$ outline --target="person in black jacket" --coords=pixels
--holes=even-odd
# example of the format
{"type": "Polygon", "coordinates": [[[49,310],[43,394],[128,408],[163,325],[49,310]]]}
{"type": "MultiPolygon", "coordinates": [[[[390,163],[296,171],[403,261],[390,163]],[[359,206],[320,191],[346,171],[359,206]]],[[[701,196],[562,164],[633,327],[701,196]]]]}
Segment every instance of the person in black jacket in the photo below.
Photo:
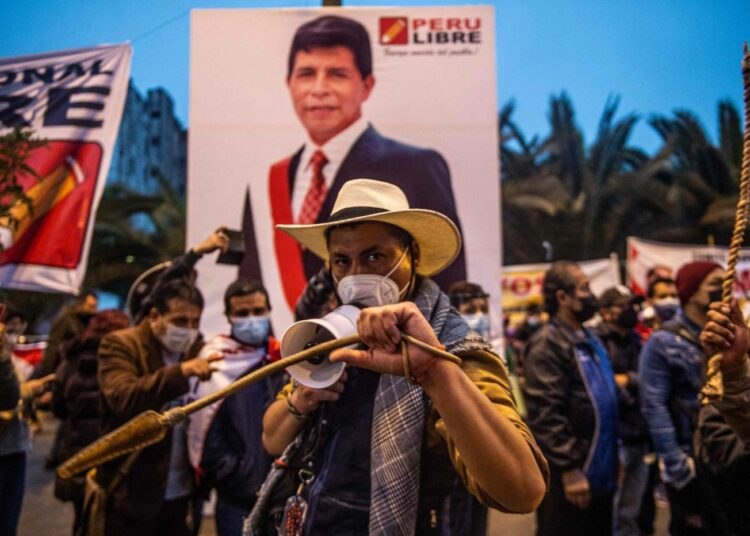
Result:
{"type": "Polygon", "coordinates": [[[614,377],[607,352],[595,334],[582,325],[597,312],[597,300],[590,290],[588,279],[576,263],[560,261],[553,264],[545,274],[543,288],[545,307],[551,318],[550,322],[535,333],[525,349],[523,393],[527,407],[527,421],[550,467],[550,488],[537,512],[538,535],[607,535],[612,533],[612,508],[618,469],[617,444],[618,400],[614,377]]]}
{"type": "MultiPolygon", "coordinates": [[[[62,462],[72,456],[99,437],[101,424],[99,399],[100,391],[97,376],[98,363],[97,353],[101,337],[110,332],[128,327],[128,316],[119,310],[108,310],[99,313],[93,317],[83,335],[70,343],[62,352],[63,358],[55,373],[51,408],[56,417],[61,418],[58,451],[59,458],[62,462]]],[[[78,529],[81,521],[86,477],[82,474],[69,479],[63,479],[56,475],[54,494],[59,500],[72,502],[74,506],[74,515],[73,535],[78,529]]]]}
{"type": "Polygon", "coordinates": [[[643,529],[639,525],[643,500],[653,500],[652,494],[648,494],[650,469],[643,459],[651,451],[647,424],[641,413],[638,380],[638,364],[642,341],[635,329],[642,298],[633,295],[627,287],[619,285],[605,290],[599,297],[600,315],[602,319],[596,330],[610,356],[620,403],[619,436],[621,443],[619,451],[623,472],[615,501],[615,534],[619,536],[640,535],[643,529]]]}

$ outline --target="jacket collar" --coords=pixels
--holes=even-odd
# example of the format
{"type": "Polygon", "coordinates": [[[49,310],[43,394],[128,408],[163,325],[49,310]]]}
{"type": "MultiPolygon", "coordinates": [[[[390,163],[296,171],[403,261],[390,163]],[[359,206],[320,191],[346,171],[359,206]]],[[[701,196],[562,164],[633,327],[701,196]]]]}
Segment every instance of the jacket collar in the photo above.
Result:
{"type": "Polygon", "coordinates": [[[141,345],[142,353],[145,357],[144,369],[149,373],[152,373],[164,366],[161,344],[152,329],[149,319],[145,318],[138,326],[138,339],[141,345]]]}
{"type": "Polygon", "coordinates": [[[587,334],[587,330],[584,326],[581,329],[575,330],[561,322],[559,322],[555,319],[551,319],[550,322],[551,327],[557,328],[556,330],[560,336],[564,339],[566,343],[573,345],[588,345],[589,343],[587,334]]]}

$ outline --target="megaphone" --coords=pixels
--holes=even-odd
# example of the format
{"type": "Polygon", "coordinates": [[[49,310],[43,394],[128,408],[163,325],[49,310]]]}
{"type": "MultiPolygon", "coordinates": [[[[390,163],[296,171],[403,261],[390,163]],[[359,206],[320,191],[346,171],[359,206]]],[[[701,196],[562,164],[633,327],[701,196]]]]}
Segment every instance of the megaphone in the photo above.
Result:
{"type": "MultiPolygon", "coordinates": [[[[284,333],[281,340],[281,354],[283,358],[315,346],[326,341],[357,334],[357,320],[361,312],[359,308],[351,305],[343,305],[332,311],[320,319],[302,320],[291,325],[284,333]]],[[[301,384],[311,388],[321,389],[326,388],[336,383],[344,371],[346,364],[342,362],[334,363],[330,361],[327,354],[323,354],[294,365],[288,367],[287,370],[294,380],[301,384]]],[[[353,349],[356,344],[348,347],[353,349]]]]}

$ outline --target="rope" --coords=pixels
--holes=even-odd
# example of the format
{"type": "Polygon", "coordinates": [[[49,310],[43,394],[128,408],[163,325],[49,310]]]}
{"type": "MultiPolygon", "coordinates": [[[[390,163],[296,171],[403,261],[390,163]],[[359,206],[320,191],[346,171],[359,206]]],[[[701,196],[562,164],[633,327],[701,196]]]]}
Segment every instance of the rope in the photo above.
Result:
{"type": "MultiPolygon", "coordinates": [[[[166,430],[183,421],[190,415],[268,376],[312,357],[362,342],[357,334],[325,342],[269,364],[252,372],[220,390],[183,406],[173,408],[162,414],[151,411],[143,412],[116,429],[97,440],[64,462],[57,470],[58,475],[65,479],[93,467],[161,441],[166,436],[166,430]]],[[[461,360],[454,355],[402,333],[402,348],[406,348],[406,343],[413,344],[437,356],[461,365],[461,360]]]]}
{"type": "MultiPolygon", "coordinates": [[[[735,217],[735,224],[728,255],[727,272],[722,288],[722,303],[729,305],[732,298],[733,290],[736,274],[736,266],[738,261],[747,223],[748,204],[750,203],[750,52],[745,42],[742,64],[744,108],[745,115],[743,139],[743,151],[738,200],[735,217]]],[[[701,401],[704,405],[722,398],[723,394],[723,385],[721,373],[721,353],[717,353],[709,358],[707,366],[707,378],[701,392],[701,401]]]]}

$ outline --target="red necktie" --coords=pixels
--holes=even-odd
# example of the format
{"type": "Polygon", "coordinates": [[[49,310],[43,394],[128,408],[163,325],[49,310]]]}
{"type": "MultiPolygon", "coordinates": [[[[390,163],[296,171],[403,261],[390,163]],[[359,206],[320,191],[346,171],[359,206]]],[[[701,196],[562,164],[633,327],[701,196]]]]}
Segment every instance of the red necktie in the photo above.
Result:
{"type": "Polygon", "coordinates": [[[318,215],[323,204],[327,193],[327,188],[322,171],[323,167],[328,163],[326,156],[321,150],[316,150],[309,161],[313,168],[312,176],[309,188],[306,194],[297,219],[297,224],[312,224],[316,222],[318,215]]]}

